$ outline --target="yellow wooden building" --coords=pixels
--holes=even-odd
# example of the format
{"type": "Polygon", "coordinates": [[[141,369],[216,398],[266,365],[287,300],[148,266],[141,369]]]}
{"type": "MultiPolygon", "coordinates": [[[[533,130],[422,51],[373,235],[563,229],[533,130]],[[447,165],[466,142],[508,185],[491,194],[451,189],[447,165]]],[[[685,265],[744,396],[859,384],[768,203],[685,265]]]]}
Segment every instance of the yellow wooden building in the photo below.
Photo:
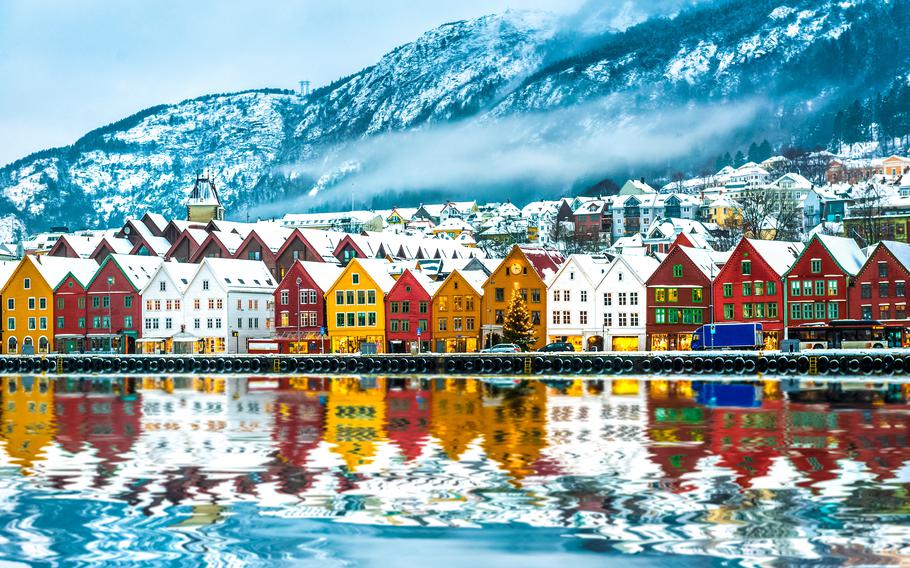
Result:
{"type": "Polygon", "coordinates": [[[432,334],[434,341],[434,351],[448,353],[466,353],[479,351],[481,335],[483,285],[487,275],[481,271],[463,271],[455,269],[451,272],[434,294],[432,304],[432,334]]]}
{"type": "Polygon", "coordinates": [[[385,351],[386,342],[385,327],[385,297],[396,281],[388,273],[389,263],[383,260],[354,258],[350,261],[336,281],[326,292],[327,331],[331,342],[333,353],[381,353],[385,351]]]}
{"type": "Polygon", "coordinates": [[[541,457],[542,451],[547,445],[546,434],[547,398],[546,385],[540,381],[531,381],[518,392],[503,391],[487,393],[484,398],[483,409],[483,430],[482,445],[488,457],[497,462],[510,476],[512,481],[518,483],[526,477],[535,473],[535,464],[541,457]]]}
{"type": "Polygon", "coordinates": [[[482,332],[481,337],[484,346],[491,346],[502,341],[502,333],[503,323],[514,291],[518,291],[526,302],[533,323],[535,340],[530,348],[537,349],[547,342],[546,316],[547,289],[546,282],[554,276],[565,259],[556,250],[537,247],[516,245],[487,279],[483,286],[482,332]]]}
{"type": "Polygon", "coordinates": [[[27,255],[19,263],[0,292],[2,299],[2,353],[7,354],[49,353],[54,345],[54,290],[67,275],[72,274],[81,282],[87,282],[99,267],[93,259],[78,259],[43,255],[39,256],[27,255]]]}
{"type": "Polygon", "coordinates": [[[479,437],[482,431],[483,415],[482,384],[480,380],[459,378],[440,381],[433,381],[434,387],[431,402],[431,418],[430,431],[433,437],[438,440],[446,456],[453,461],[459,459],[473,441],[479,437]]]}

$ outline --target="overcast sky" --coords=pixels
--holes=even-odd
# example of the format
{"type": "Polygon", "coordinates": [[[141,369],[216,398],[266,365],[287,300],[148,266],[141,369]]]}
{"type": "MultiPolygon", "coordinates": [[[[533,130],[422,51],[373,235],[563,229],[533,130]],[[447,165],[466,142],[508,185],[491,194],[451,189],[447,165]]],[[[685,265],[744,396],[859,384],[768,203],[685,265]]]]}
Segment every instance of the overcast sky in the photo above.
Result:
{"type": "Polygon", "coordinates": [[[373,63],[384,53],[442,23],[512,9],[564,11],[579,7],[581,0],[306,0],[299,1],[171,0],[0,0],[0,165],[37,150],[71,143],[84,133],[146,107],[211,93],[263,87],[294,88],[300,79],[309,79],[317,87],[373,63]]]}

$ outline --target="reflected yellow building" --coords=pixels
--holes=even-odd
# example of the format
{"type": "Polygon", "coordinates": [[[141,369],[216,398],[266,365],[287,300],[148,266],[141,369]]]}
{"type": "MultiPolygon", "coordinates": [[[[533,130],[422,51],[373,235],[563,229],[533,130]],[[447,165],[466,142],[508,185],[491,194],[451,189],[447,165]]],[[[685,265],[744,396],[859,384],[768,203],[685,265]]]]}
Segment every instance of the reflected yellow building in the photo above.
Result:
{"type": "Polygon", "coordinates": [[[43,460],[42,452],[53,440],[56,432],[54,416],[53,393],[53,382],[44,377],[17,377],[2,378],[3,397],[2,410],[2,437],[6,444],[6,451],[13,462],[19,465],[25,475],[32,473],[32,465],[43,460]]]}
{"type": "Polygon", "coordinates": [[[483,417],[481,412],[482,404],[481,382],[471,379],[447,379],[434,381],[431,403],[431,422],[430,431],[433,437],[440,441],[444,452],[449,459],[458,460],[468,447],[480,434],[483,417]]]}
{"type": "Polygon", "coordinates": [[[541,451],[547,444],[545,431],[546,421],[546,387],[541,381],[530,381],[520,388],[500,391],[498,400],[485,400],[482,408],[483,416],[483,447],[488,457],[496,461],[517,481],[521,480],[534,472],[533,466],[541,456],[541,451]]]}
{"type": "Polygon", "coordinates": [[[330,383],[326,411],[325,440],[334,445],[332,450],[341,456],[349,471],[355,471],[358,466],[371,463],[376,453],[378,443],[387,439],[385,430],[386,422],[386,378],[375,379],[375,384],[366,385],[356,378],[345,377],[333,379],[330,383]]]}

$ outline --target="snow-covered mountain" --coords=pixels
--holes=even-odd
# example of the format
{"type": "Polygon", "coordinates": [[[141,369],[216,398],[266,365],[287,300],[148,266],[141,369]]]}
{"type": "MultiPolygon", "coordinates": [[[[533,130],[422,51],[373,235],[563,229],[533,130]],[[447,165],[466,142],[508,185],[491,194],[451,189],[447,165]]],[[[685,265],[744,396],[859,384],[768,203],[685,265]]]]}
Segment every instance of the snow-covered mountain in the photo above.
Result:
{"type": "Polygon", "coordinates": [[[149,209],[177,215],[195,172],[205,169],[215,172],[230,216],[267,215],[352,201],[378,207],[426,200],[427,196],[485,195],[518,199],[563,192],[603,177],[669,166],[694,168],[720,151],[766,137],[779,144],[825,144],[830,142],[834,114],[857,99],[861,101],[906,80],[909,52],[901,35],[910,21],[908,0],[719,0],[702,2],[671,17],[656,17],[624,30],[594,30],[578,25],[579,19],[515,12],[443,25],[388,53],[376,64],[303,97],[277,89],[215,95],[151,108],[87,134],[71,146],[38,152],[0,169],[0,222],[32,231],[55,225],[75,227],[107,225],[149,209]]]}

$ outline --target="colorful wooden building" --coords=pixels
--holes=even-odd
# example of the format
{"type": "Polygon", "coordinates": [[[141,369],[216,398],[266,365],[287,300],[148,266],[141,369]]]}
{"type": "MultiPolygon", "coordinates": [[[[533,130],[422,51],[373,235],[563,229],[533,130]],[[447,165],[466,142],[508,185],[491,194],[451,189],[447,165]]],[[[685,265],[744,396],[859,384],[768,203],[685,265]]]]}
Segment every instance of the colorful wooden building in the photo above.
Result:
{"type": "Polygon", "coordinates": [[[381,353],[385,351],[386,342],[385,297],[396,282],[388,273],[389,263],[374,259],[351,258],[341,274],[326,293],[326,305],[328,324],[328,333],[331,340],[332,352],[339,353],[381,353]]]}
{"type": "Polygon", "coordinates": [[[533,350],[545,345],[547,338],[547,323],[545,318],[547,309],[547,283],[556,273],[564,261],[562,255],[554,249],[516,245],[487,279],[484,285],[482,317],[482,342],[484,346],[491,346],[501,342],[502,336],[503,324],[513,293],[517,291],[525,301],[531,314],[535,341],[530,345],[533,350]]]}
{"type": "Polygon", "coordinates": [[[672,247],[669,253],[646,282],[647,294],[647,315],[646,330],[648,344],[651,350],[659,351],[690,350],[692,334],[703,323],[711,323],[712,309],[712,284],[729,254],[677,245],[672,247]]]}
{"type": "Polygon", "coordinates": [[[782,276],[792,265],[803,249],[803,244],[798,242],[768,241],[742,238],[733,251],[729,259],[720,270],[714,284],[714,322],[761,323],[763,328],[765,349],[777,349],[783,334],[783,291],[781,287],[782,276]]]}
{"type": "Polygon", "coordinates": [[[455,269],[445,278],[437,289],[432,300],[432,324],[434,344],[433,351],[441,353],[464,353],[477,352],[481,344],[481,330],[482,302],[484,291],[483,285],[488,276],[483,270],[463,270],[455,269]]]}
{"type": "Polygon", "coordinates": [[[387,294],[385,302],[387,328],[386,333],[389,353],[409,353],[412,345],[421,352],[431,351],[433,335],[432,320],[432,304],[433,296],[439,287],[439,283],[435,282],[418,270],[405,269],[387,294]]]}
{"type": "Polygon", "coordinates": [[[849,318],[849,286],[865,262],[865,255],[853,239],[816,234],[811,239],[788,271],[784,274],[786,306],[785,325],[792,327],[808,323],[816,323],[849,318]]]}
{"type": "MultiPolygon", "coordinates": [[[[855,284],[848,289],[850,319],[878,320],[884,323],[910,326],[907,309],[907,283],[910,279],[910,244],[888,241],[881,241],[873,249],[868,258],[856,275],[855,284]]],[[[887,339],[890,347],[904,347],[899,326],[889,326],[887,339]]]]}
{"type": "Polygon", "coordinates": [[[276,326],[274,339],[278,342],[280,353],[319,353],[330,352],[331,344],[327,339],[326,308],[325,294],[342,274],[342,267],[334,263],[303,261],[298,260],[291,265],[275,290],[274,295],[274,305],[276,326]]]}

